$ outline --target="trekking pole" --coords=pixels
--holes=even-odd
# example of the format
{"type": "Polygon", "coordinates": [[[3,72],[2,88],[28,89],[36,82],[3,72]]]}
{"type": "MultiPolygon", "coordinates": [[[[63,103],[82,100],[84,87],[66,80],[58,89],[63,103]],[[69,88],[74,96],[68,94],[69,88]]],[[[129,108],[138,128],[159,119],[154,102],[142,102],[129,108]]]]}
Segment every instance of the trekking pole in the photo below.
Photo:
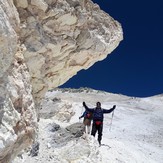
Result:
{"type": "MultiPolygon", "coordinates": [[[[82,106],[81,113],[82,116],[84,106],[82,106]]],[[[80,118],[79,121],[80,122],[81,122],[80,118]]]]}
{"type": "Polygon", "coordinates": [[[114,114],[114,110],[113,109],[112,116],[110,126],[109,132],[110,131],[111,131],[112,122],[114,114]]]}

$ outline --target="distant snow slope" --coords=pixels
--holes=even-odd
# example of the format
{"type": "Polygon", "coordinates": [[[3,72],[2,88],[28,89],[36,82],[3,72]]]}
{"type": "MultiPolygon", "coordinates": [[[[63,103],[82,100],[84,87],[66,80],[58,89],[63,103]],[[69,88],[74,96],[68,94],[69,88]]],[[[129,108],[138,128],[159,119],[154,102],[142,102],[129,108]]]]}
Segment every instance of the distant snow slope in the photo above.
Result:
{"type": "Polygon", "coordinates": [[[163,95],[161,95],[145,98],[137,98],[103,92],[90,89],[59,89],[47,93],[45,99],[42,104],[42,108],[40,112],[41,117],[39,124],[39,136],[38,140],[40,144],[40,148],[38,156],[32,157],[25,154],[15,160],[14,163],[26,162],[31,163],[44,163],[48,162],[53,163],[122,163],[163,163],[163,95]],[[61,137],[68,136],[63,132],[55,133],[48,129],[49,125],[59,124],[62,131],[68,126],[77,122],[79,122],[79,117],[85,109],[81,106],[84,100],[89,107],[95,107],[95,103],[99,100],[102,104],[102,108],[110,109],[114,105],[118,106],[116,107],[111,127],[111,118],[112,114],[105,114],[103,133],[102,146],[98,147],[97,141],[90,135],[85,135],[79,138],[67,138],[63,139],[64,145],[60,146],[55,141],[59,142],[59,138],[56,140],[54,136],[56,133],[61,137]]]}

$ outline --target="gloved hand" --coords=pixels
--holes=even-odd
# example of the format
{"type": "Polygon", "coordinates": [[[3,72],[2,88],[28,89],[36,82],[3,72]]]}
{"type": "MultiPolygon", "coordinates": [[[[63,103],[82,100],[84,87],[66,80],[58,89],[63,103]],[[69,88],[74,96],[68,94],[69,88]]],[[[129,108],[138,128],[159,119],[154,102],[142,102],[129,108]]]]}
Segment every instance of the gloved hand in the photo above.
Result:
{"type": "Polygon", "coordinates": [[[78,118],[81,119],[81,117],[78,118]]]}
{"type": "Polygon", "coordinates": [[[86,106],[86,104],[87,103],[83,102],[83,106],[86,106]]]}
{"type": "Polygon", "coordinates": [[[116,105],[114,105],[113,108],[114,110],[116,107],[116,105]]]}

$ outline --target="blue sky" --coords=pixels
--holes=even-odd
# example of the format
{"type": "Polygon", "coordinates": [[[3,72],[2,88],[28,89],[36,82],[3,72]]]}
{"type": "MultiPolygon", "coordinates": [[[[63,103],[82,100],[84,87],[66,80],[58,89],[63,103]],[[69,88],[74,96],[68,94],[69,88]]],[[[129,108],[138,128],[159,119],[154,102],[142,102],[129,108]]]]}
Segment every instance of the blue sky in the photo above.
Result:
{"type": "Polygon", "coordinates": [[[88,87],[99,90],[102,90],[113,93],[118,93],[130,96],[141,97],[145,97],[159,94],[163,93],[163,0],[149,0],[151,1],[143,0],[138,0],[134,1],[128,0],[92,0],[96,3],[106,12],[121,23],[123,29],[124,35],[124,39],[116,49],[104,60],[97,63],[87,70],[82,70],[61,87],[72,87],[70,88],[88,87]]]}

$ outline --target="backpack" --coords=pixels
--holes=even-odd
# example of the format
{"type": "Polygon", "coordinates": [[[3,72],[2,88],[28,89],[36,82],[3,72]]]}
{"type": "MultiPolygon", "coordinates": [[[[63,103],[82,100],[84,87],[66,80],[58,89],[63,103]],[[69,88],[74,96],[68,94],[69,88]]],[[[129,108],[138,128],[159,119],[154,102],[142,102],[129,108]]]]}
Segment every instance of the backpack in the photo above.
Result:
{"type": "Polygon", "coordinates": [[[92,119],[92,113],[88,112],[86,115],[87,120],[88,119],[92,119]]]}

